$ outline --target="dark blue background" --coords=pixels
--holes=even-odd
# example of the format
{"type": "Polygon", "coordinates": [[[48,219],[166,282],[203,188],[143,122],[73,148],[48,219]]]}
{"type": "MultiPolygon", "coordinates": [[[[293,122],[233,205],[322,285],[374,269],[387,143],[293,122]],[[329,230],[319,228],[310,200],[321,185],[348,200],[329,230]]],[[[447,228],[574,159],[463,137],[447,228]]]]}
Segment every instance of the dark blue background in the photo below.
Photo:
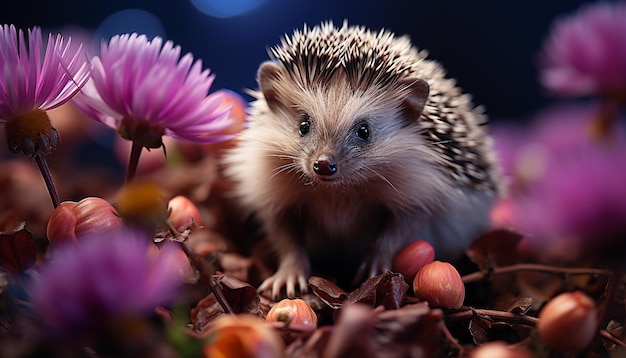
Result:
{"type": "Polygon", "coordinates": [[[292,0],[267,0],[263,5],[241,16],[229,18],[214,18],[201,13],[187,0],[116,0],[102,1],[64,0],[58,1],[37,0],[33,1],[12,1],[10,6],[4,4],[0,13],[0,23],[13,23],[19,27],[41,26],[45,30],[54,30],[70,24],[94,31],[105,18],[113,13],[128,8],[142,9],[159,17],[165,29],[165,37],[182,46],[184,52],[191,52],[217,75],[213,89],[225,87],[242,93],[245,88],[254,88],[256,69],[267,57],[266,49],[279,41],[281,36],[307,24],[312,25],[328,19],[340,23],[347,18],[351,24],[363,24],[375,29],[385,27],[398,34],[408,34],[418,47],[428,49],[432,58],[439,60],[465,91],[472,93],[476,103],[484,104],[491,118],[521,119],[531,114],[549,100],[537,82],[536,56],[554,20],[559,16],[573,12],[582,4],[591,1],[561,0],[457,0],[423,1],[394,0],[378,1],[367,0],[355,1],[319,0],[314,1],[292,0]]]}

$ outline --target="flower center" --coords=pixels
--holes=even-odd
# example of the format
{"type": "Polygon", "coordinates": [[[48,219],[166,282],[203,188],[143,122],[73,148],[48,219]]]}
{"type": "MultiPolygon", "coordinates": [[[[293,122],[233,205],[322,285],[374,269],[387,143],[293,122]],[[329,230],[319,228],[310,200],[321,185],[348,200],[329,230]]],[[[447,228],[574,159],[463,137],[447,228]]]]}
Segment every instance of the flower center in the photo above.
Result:
{"type": "Polygon", "coordinates": [[[121,136],[126,139],[131,140],[147,148],[159,148],[163,146],[162,137],[164,134],[164,128],[153,124],[146,120],[137,120],[131,117],[124,117],[122,120],[118,130],[121,136]]]}
{"type": "Polygon", "coordinates": [[[118,193],[115,207],[122,218],[125,222],[134,226],[139,226],[151,229],[163,225],[166,221],[169,215],[168,210],[168,203],[163,194],[160,187],[152,182],[143,181],[139,182],[135,182],[125,185],[118,193]]]}
{"type": "Polygon", "coordinates": [[[28,156],[33,156],[38,153],[46,155],[51,153],[56,147],[59,141],[59,135],[55,128],[52,127],[50,120],[46,112],[40,109],[34,109],[34,110],[8,120],[5,124],[5,129],[7,141],[10,150],[17,153],[21,151],[28,156]]]}

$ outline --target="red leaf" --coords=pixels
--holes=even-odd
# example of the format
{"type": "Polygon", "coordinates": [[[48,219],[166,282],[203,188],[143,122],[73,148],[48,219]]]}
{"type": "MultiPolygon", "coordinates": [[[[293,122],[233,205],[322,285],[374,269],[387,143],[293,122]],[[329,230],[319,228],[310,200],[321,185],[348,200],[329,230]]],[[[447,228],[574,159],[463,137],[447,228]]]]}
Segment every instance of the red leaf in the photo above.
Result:
{"type": "Polygon", "coordinates": [[[25,224],[21,223],[14,231],[6,232],[0,232],[0,267],[5,269],[14,274],[19,274],[32,267],[36,260],[37,250],[31,233],[25,229],[25,224]]]}

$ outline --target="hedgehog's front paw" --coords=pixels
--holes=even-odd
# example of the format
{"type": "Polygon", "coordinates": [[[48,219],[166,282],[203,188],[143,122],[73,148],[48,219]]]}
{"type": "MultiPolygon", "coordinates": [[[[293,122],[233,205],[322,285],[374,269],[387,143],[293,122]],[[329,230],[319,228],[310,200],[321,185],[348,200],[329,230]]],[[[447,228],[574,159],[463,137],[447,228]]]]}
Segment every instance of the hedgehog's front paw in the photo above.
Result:
{"type": "Polygon", "coordinates": [[[287,297],[292,298],[296,297],[296,285],[298,288],[298,293],[306,293],[308,290],[308,286],[307,282],[310,272],[308,260],[299,261],[287,260],[283,260],[281,263],[279,268],[276,273],[268,278],[259,286],[258,291],[262,293],[270,293],[273,299],[277,300],[282,296],[284,296],[283,289],[284,287],[287,297]]]}

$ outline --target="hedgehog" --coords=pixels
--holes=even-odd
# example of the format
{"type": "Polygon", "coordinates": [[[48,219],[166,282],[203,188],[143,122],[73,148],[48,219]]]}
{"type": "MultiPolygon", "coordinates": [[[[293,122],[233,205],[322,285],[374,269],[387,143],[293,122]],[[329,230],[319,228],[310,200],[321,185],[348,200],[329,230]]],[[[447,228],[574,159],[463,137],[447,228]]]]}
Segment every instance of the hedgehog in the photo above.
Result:
{"type": "Polygon", "coordinates": [[[486,126],[486,116],[482,107],[473,105],[470,95],[463,93],[438,62],[428,58],[428,53],[413,46],[408,36],[398,36],[388,30],[373,31],[363,26],[352,26],[345,22],[339,28],[329,21],[313,27],[305,26],[269,49],[270,59],[261,64],[257,73],[258,90],[253,91],[248,126],[241,134],[235,147],[224,156],[225,174],[233,182],[233,193],[241,207],[257,220],[267,240],[276,251],[277,271],[259,285],[258,290],[275,298],[286,295],[292,297],[307,290],[307,281],[313,271],[325,265],[331,267],[330,275],[348,272],[359,281],[389,270],[394,256],[404,245],[418,238],[432,243],[440,259],[452,260],[460,257],[473,238],[488,229],[490,208],[501,192],[501,179],[486,126]]]}

